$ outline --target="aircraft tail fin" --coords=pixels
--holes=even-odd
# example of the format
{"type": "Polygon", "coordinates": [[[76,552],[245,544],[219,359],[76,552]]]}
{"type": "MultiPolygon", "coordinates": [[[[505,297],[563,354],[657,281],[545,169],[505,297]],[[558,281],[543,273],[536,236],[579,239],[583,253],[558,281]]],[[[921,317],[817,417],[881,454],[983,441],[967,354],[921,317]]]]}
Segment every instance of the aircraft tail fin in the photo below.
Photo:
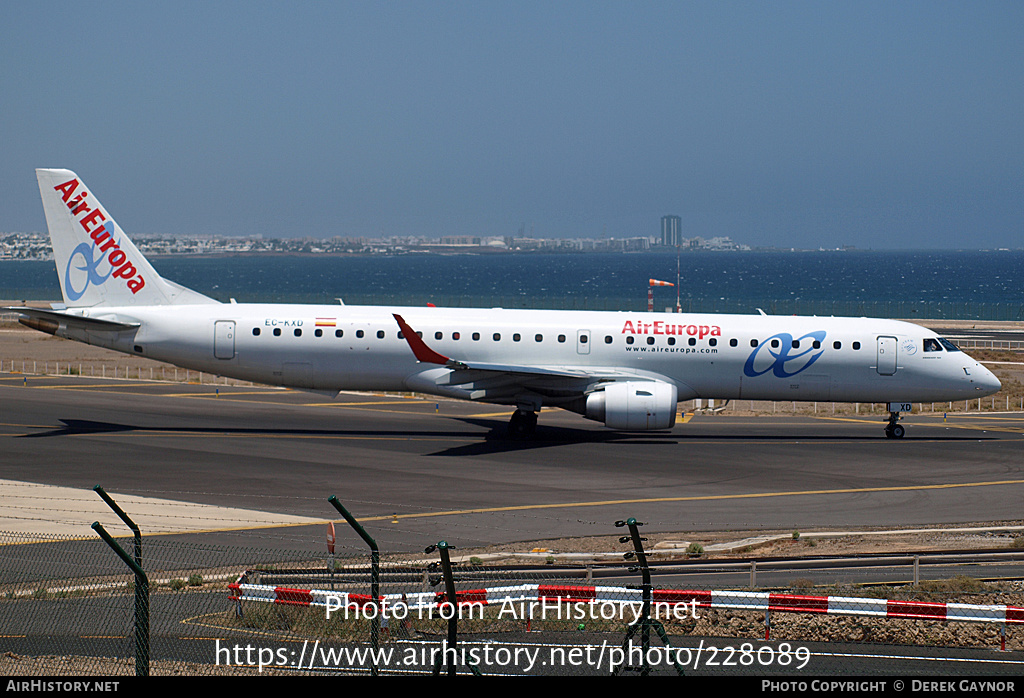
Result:
{"type": "Polygon", "coordinates": [[[218,301],[162,278],[75,173],[64,169],[36,169],[37,177],[65,305],[71,307],[193,304],[217,303],[218,301]]]}

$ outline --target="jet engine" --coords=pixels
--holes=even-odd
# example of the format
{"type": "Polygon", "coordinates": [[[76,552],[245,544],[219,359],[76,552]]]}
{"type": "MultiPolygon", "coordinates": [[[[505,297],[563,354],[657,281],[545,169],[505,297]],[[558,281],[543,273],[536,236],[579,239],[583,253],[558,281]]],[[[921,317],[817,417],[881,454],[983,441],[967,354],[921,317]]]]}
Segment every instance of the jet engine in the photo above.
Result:
{"type": "Polygon", "coordinates": [[[587,395],[585,416],[589,419],[602,422],[609,428],[625,430],[655,430],[671,428],[675,424],[677,401],[677,389],[675,385],[656,381],[628,381],[610,383],[602,390],[587,395]]]}

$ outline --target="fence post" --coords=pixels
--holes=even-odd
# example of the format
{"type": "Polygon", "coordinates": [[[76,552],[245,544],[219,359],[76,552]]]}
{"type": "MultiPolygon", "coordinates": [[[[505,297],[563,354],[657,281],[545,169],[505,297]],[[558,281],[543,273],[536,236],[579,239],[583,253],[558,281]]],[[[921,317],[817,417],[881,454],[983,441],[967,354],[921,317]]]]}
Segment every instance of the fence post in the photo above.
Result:
{"type": "MultiPolygon", "coordinates": [[[[650,611],[653,587],[645,552],[642,544],[645,539],[639,537],[638,526],[643,525],[632,518],[614,523],[618,527],[628,526],[630,535],[619,538],[621,543],[633,541],[634,551],[625,554],[624,558],[628,560],[635,558],[639,564],[635,567],[630,567],[630,572],[640,571],[642,578],[642,605],[641,614],[635,623],[629,627],[624,645],[640,630],[643,662],[640,672],[642,676],[650,675],[650,665],[647,658],[650,645],[650,611]]],[[[618,672],[613,671],[613,675],[618,672]]]]}
{"type": "MultiPolygon", "coordinates": [[[[447,622],[447,646],[437,659],[433,668],[433,675],[438,676],[445,658],[458,656],[456,650],[458,638],[457,626],[458,620],[458,604],[449,552],[451,546],[445,541],[441,541],[434,545],[428,546],[424,551],[427,555],[436,550],[439,551],[443,578],[445,585],[445,598],[450,607],[450,617],[447,622]]],[[[447,675],[456,676],[456,666],[455,661],[451,659],[448,663],[447,675]]],[[[474,675],[480,675],[480,671],[476,665],[466,662],[474,675]]]]}
{"type": "Polygon", "coordinates": [[[115,513],[133,532],[135,553],[134,558],[135,567],[137,568],[135,590],[136,626],[136,669],[137,675],[149,676],[149,654],[148,581],[145,582],[145,587],[139,583],[138,576],[142,569],[141,534],[139,527],[134,522],[104,490],[100,485],[96,485],[93,489],[115,513]],[[143,628],[139,628],[139,612],[141,608],[145,608],[145,623],[143,628]],[[142,662],[145,667],[145,674],[139,674],[139,666],[142,662]]]}
{"type": "MultiPolygon", "coordinates": [[[[632,518],[614,523],[616,527],[628,526],[630,535],[619,537],[619,543],[633,542],[634,551],[623,554],[626,560],[636,559],[639,564],[628,569],[632,572],[640,571],[642,576],[642,604],[641,613],[634,623],[630,625],[622,645],[624,650],[632,637],[639,631],[641,633],[642,661],[640,676],[648,676],[651,670],[649,658],[650,632],[652,626],[667,648],[671,647],[670,638],[659,620],[651,618],[651,608],[653,600],[653,585],[643,543],[648,539],[639,537],[638,527],[644,525],[632,518]]],[[[678,674],[684,676],[684,671],[674,658],[673,663],[678,674]]],[[[616,675],[620,669],[614,669],[611,675],[616,675]]],[[[695,616],[696,599],[693,604],[695,616]]]]}
{"type": "Polygon", "coordinates": [[[92,527],[100,536],[133,571],[136,578],[136,603],[135,612],[136,656],[135,667],[137,676],[149,676],[149,582],[144,570],[111,538],[98,521],[93,523],[92,527]]]}
{"type": "Polygon", "coordinates": [[[379,670],[377,664],[381,619],[381,615],[385,612],[384,608],[378,605],[380,600],[380,557],[377,543],[339,501],[333,494],[328,500],[345,519],[354,530],[368,545],[371,551],[371,602],[378,610],[371,621],[371,647],[373,651],[373,660],[370,667],[371,676],[378,676],[379,670]]]}

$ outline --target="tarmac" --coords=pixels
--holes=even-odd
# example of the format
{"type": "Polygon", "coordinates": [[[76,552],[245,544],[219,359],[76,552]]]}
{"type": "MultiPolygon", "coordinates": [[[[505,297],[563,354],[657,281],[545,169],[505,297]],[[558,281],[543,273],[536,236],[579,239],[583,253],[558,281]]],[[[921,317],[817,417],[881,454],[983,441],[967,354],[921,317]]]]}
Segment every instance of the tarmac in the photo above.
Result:
{"type": "Polygon", "coordinates": [[[883,415],[690,415],[671,431],[636,434],[615,432],[564,411],[543,411],[536,439],[525,443],[504,438],[509,411],[491,406],[384,395],[344,394],[332,401],[302,392],[245,386],[203,385],[75,376],[47,377],[0,374],[2,529],[90,537],[92,520],[118,522],[91,488],[100,483],[150,534],[195,535],[225,542],[244,535],[261,545],[300,539],[322,546],[324,522],[340,518],[326,498],[333,493],[387,545],[411,550],[441,539],[468,546],[616,533],[613,522],[631,516],[647,522],[652,532],[836,530],[1016,521],[1024,488],[1024,465],[1020,462],[1024,417],[1020,412],[924,413],[907,417],[908,437],[898,442],[883,437],[883,415]]]}

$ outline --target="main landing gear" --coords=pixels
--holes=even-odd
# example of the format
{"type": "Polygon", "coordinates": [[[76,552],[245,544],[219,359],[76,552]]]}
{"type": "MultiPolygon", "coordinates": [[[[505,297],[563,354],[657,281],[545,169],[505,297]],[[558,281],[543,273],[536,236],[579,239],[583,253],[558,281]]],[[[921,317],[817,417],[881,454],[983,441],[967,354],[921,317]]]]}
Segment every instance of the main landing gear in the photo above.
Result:
{"type": "Polygon", "coordinates": [[[537,421],[537,412],[518,409],[513,413],[508,424],[508,432],[510,437],[515,438],[527,438],[533,435],[536,429],[537,421]]]}
{"type": "Polygon", "coordinates": [[[890,411],[890,413],[887,426],[885,428],[885,434],[887,438],[894,439],[900,439],[904,437],[905,433],[905,429],[902,425],[898,424],[900,417],[900,412],[896,411],[890,411]]]}

